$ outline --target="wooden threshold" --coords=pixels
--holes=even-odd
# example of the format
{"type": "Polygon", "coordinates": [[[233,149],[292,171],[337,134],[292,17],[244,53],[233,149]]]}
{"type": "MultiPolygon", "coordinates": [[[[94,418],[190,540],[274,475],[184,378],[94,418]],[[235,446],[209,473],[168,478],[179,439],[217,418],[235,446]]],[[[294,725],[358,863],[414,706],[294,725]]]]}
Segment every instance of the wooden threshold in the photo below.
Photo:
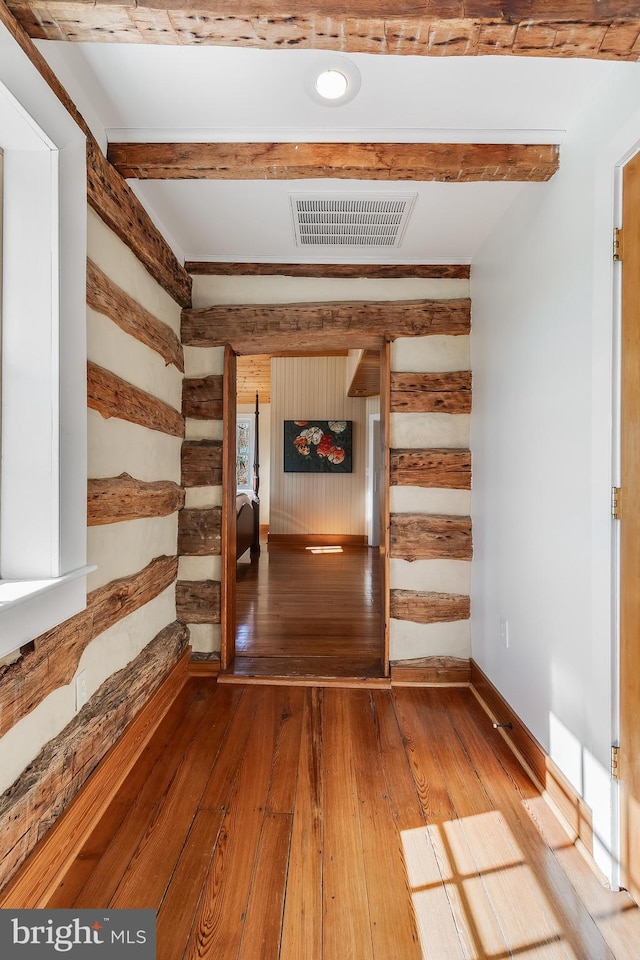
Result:
{"type": "Polygon", "coordinates": [[[190,677],[217,677],[220,671],[220,658],[219,654],[210,655],[206,654],[204,655],[192,654],[188,664],[187,672],[190,677]]]}
{"type": "Polygon", "coordinates": [[[330,686],[345,688],[361,687],[390,688],[390,679],[384,677],[380,661],[366,657],[285,657],[236,657],[228,669],[219,673],[218,682],[222,684],[258,684],[325,687],[330,686]]]}
{"type": "Polygon", "coordinates": [[[471,677],[470,663],[468,659],[449,657],[435,657],[431,657],[401,661],[391,662],[391,683],[393,687],[406,686],[469,686],[471,677]]]}
{"type": "Polygon", "coordinates": [[[366,546],[367,540],[366,535],[326,534],[277,534],[269,533],[267,540],[269,544],[285,544],[291,546],[305,547],[306,546],[366,546]]]}

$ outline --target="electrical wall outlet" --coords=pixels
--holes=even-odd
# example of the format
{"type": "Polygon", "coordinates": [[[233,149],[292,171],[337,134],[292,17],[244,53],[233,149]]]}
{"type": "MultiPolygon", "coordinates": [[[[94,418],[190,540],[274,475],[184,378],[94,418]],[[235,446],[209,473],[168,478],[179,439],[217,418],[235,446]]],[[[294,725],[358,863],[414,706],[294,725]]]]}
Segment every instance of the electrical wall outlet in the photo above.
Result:
{"type": "Polygon", "coordinates": [[[86,704],[88,697],[87,692],[86,671],[82,671],[76,678],[76,711],[78,711],[86,704]]]}
{"type": "Polygon", "coordinates": [[[502,644],[505,648],[509,648],[509,622],[505,619],[500,619],[500,639],[502,644]]]}

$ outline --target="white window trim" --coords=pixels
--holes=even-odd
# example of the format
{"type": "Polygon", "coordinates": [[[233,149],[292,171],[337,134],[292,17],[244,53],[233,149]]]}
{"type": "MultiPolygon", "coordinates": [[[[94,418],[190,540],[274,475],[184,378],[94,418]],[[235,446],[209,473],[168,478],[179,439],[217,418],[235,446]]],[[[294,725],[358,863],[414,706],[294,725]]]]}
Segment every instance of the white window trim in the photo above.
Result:
{"type": "Polygon", "coordinates": [[[0,657],[12,651],[86,607],[86,382],[86,137],[8,31],[0,23],[0,145],[4,150],[4,180],[5,184],[2,319],[2,456],[0,471],[0,657]]]}

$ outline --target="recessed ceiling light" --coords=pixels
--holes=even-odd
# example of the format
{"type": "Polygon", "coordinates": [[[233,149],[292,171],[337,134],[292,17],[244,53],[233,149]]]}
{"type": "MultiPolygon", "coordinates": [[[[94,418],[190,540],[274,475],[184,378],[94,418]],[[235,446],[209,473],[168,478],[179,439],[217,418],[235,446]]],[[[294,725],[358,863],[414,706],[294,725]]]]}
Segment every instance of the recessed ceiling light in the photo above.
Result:
{"type": "Polygon", "coordinates": [[[336,100],[344,96],[348,88],[348,80],[344,73],[338,70],[332,69],[322,70],[316,79],[315,86],[318,93],[324,98],[330,100],[336,100]]]}
{"type": "Polygon", "coordinates": [[[305,87],[312,99],[326,107],[338,107],[350,102],[358,94],[360,87],[360,73],[355,64],[348,58],[333,54],[325,54],[320,57],[314,58],[313,63],[305,73],[305,87]]]}

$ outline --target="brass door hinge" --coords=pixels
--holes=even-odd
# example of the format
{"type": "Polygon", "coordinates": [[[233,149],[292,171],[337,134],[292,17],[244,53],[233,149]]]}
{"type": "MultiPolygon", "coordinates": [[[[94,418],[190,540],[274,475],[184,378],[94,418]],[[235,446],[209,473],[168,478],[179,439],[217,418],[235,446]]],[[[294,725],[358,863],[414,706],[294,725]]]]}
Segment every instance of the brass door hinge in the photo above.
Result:
{"type": "Polygon", "coordinates": [[[621,488],[617,487],[612,487],[611,494],[611,517],[616,520],[621,520],[621,488]]]}
{"type": "Polygon", "coordinates": [[[614,228],[613,249],[613,260],[616,262],[622,261],[623,257],[623,248],[622,246],[623,236],[621,228],[614,228]]]}
{"type": "Polygon", "coordinates": [[[611,751],[611,778],[617,781],[620,780],[620,746],[612,746],[611,751]]]}

